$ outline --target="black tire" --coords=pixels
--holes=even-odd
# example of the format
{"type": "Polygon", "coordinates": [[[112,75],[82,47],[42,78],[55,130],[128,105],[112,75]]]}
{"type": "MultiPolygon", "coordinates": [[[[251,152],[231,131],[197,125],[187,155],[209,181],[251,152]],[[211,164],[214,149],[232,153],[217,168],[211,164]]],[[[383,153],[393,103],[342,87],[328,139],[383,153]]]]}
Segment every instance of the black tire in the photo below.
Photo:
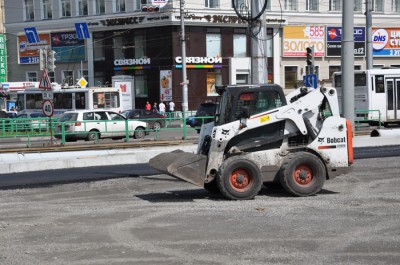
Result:
{"type": "Polygon", "coordinates": [[[212,180],[212,181],[208,183],[204,183],[204,189],[205,189],[209,192],[213,194],[220,194],[220,191],[218,187],[216,179],[212,180]]]}
{"type": "Polygon", "coordinates": [[[262,184],[262,176],[258,166],[254,163],[248,160],[235,157],[223,163],[219,170],[217,177],[217,184],[220,191],[224,196],[230,199],[235,200],[244,200],[253,199],[257,195],[261,188],[262,184]]]}
{"type": "Polygon", "coordinates": [[[157,121],[155,123],[154,121],[153,128],[155,130],[160,130],[162,127],[161,123],[157,121]]]}
{"type": "Polygon", "coordinates": [[[145,133],[144,128],[140,127],[136,128],[134,133],[133,136],[136,139],[143,139],[145,137],[145,133]]]}
{"type": "Polygon", "coordinates": [[[100,139],[100,132],[96,130],[93,130],[89,131],[89,132],[87,136],[87,141],[98,141],[96,140],[100,139]]]}
{"type": "Polygon", "coordinates": [[[310,153],[306,152],[297,152],[288,154],[281,168],[280,175],[280,181],[283,188],[289,193],[296,196],[310,196],[315,194],[322,190],[326,176],[326,172],[325,167],[322,161],[316,156],[310,153]]]}

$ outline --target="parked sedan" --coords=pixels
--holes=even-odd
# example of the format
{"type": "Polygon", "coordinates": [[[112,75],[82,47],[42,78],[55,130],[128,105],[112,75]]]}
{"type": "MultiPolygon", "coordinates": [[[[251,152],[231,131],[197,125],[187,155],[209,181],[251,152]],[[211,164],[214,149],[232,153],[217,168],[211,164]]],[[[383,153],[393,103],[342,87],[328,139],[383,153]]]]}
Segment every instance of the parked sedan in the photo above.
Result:
{"type": "Polygon", "coordinates": [[[49,121],[47,117],[41,112],[33,112],[31,113],[23,113],[19,114],[14,118],[16,118],[16,122],[17,128],[19,131],[24,130],[31,131],[35,130],[36,131],[45,131],[49,129],[49,121]]]}
{"type": "Polygon", "coordinates": [[[64,125],[64,132],[67,141],[72,140],[84,139],[90,141],[94,141],[101,138],[107,138],[120,139],[126,137],[126,130],[127,128],[130,136],[136,139],[141,139],[148,135],[147,125],[145,122],[139,121],[128,120],[128,124],[126,128],[126,123],[127,119],[123,116],[113,111],[97,110],[79,110],[75,111],[67,111],[60,117],[59,122],[55,127],[55,138],[62,138],[62,128],[64,125]]]}
{"type": "Polygon", "coordinates": [[[156,130],[158,130],[164,127],[165,127],[165,116],[154,111],[150,111],[142,109],[134,109],[132,110],[127,110],[122,113],[126,118],[131,119],[142,120],[148,123],[149,124],[149,128],[156,130]]]}

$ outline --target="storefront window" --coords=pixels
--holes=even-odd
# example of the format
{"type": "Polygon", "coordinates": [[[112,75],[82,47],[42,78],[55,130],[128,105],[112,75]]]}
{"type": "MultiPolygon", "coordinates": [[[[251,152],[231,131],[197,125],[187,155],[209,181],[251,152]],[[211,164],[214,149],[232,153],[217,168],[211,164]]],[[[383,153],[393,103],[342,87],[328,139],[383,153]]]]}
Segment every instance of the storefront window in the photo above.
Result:
{"type": "Polygon", "coordinates": [[[123,38],[122,36],[118,36],[113,38],[113,48],[114,58],[116,59],[125,58],[124,53],[124,47],[125,47],[123,43],[123,38]]]}
{"type": "Polygon", "coordinates": [[[297,75],[298,69],[298,67],[296,66],[285,66],[285,88],[289,89],[293,88],[297,88],[297,83],[298,77],[297,79],[298,73],[297,75]]]}
{"type": "Polygon", "coordinates": [[[207,33],[206,38],[206,47],[207,57],[220,57],[221,55],[221,35],[218,33],[207,33]]]}
{"type": "Polygon", "coordinates": [[[207,96],[218,96],[217,92],[216,91],[215,86],[223,84],[222,83],[222,79],[221,70],[219,69],[209,69],[207,73],[207,96]]]}
{"type": "Polygon", "coordinates": [[[233,57],[246,57],[247,55],[247,39],[245,34],[234,34],[233,37],[233,46],[234,52],[233,57]]]}
{"type": "Polygon", "coordinates": [[[135,50],[135,58],[142,58],[146,55],[146,51],[145,38],[144,32],[142,32],[138,30],[138,31],[135,32],[134,42],[135,50]]]}
{"type": "Polygon", "coordinates": [[[147,81],[144,75],[144,72],[142,71],[135,71],[134,78],[135,85],[135,89],[136,97],[148,97],[148,92],[147,81]]]}
{"type": "Polygon", "coordinates": [[[104,41],[102,38],[96,38],[93,45],[93,51],[94,61],[104,61],[105,59],[105,51],[104,46],[105,48],[104,41]]]}

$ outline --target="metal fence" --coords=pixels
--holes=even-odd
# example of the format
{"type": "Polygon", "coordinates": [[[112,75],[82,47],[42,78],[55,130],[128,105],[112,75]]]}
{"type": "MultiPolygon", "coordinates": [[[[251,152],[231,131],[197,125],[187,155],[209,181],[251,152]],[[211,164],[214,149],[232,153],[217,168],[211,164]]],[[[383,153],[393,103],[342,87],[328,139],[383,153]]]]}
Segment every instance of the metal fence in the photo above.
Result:
{"type": "MultiPolygon", "coordinates": [[[[6,138],[26,138],[29,146],[31,142],[43,137],[54,137],[59,139],[63,146],[76,135],[80,135],[85,134],[89,137],[90,131],[90,123],[102,123],[105,130],[98,132],[94,142],[97,143],[102,134],[119,133],[123,133],[123,137],[126,142],[130,141],[135,131],[128,128],[128,120],[126,120],[124,130],[112,130],[111,123],[116,122],[112,120],[79,121],[81,128],[79,132],[72,132],[68,130],[68,126],[75,126],[76,121],[61,122],[56,118],[39,117],[41,118],[8,118],[0,119],[0,140],[6,138]]],[[[193,134],[201,129],[201,124],[208,122],[215,118],[211,116],[195,117],[192,112],[185,113],[179,112],[172,113],[168,112],[165,116],[164,122],[165,126],[159,129],[151,129],[147,127],[145,132],[151,134],[155,140],[159,140],[161,136],[167,132],[175,131],[176,137],[180,137],[187,140],[188,133],[193,134]]],[[[154,118],[148,119],[134,119],[151,124],[153,120],[160,120],[154,118]]],[[[116,137],[108,136],[106,138],[123,138],[120,136],[116,137]]],[[[87,137],[86,140],[91,139],[87,137]]]]}

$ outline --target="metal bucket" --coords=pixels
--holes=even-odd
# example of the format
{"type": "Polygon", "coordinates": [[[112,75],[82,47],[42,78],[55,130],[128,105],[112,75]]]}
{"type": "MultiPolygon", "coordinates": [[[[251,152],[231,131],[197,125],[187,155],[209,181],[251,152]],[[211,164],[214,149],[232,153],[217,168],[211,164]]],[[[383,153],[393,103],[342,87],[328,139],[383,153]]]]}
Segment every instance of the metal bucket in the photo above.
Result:
{"type": "Polygon", "coordinates": [[[149,161],[149,166],[150,166],[161,172],[201,187],[204,187],[205,174],[206,168],[206,163],[207,157],[204,155],[199,155],[187,152],[183,152],[182,150],[176,150],[169,153],[163,153],[156,156],[149,161]]]}

